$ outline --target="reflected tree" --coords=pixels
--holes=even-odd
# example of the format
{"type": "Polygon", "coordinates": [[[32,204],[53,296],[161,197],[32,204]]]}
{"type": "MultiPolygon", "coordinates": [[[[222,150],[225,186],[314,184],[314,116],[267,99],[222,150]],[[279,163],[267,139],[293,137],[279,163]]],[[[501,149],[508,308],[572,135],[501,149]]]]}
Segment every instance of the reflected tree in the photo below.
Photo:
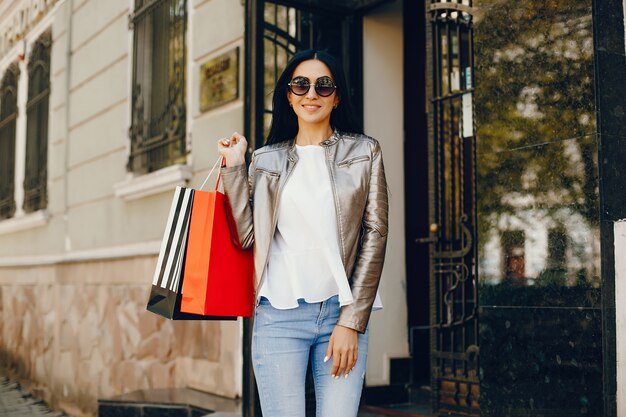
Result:
{"type": "Polygon", "coordinates": [[[591,3],[562,0],[532,0],[520,1],[498,0],[478,0],[475,33],[476,75],[476,91],[475,95],[477,135],[478,226],[480,250],[484,250],[485,238],[494,227],[494,222],[503,215],[514,215],[524,210],[535,210],[549,216],[564,208],[580,214],[587,224],[596,224],[598,220],[598,187],[597,146],[593,136],[596,132],[593,78],[593,44],[591,3]]]}
{"type": "Polygon", "coordinates": [[[476,87],[477,167],[479,256],[481,263],[479,299],[482,306],[515,306],[520,308],[485,308],[480,318],[481,416],[488,417],[540,415],[563,416],[603,416],[601,318],[597,310],[578,310],[582,307],[600,306],[600,289],[592,281],[597,273],[598,245],[599,194],[594,89],[593,45],[591,0],[476,0],[477,11],[475,31],[476,87]],[[485,270],[499,262],[507,266],[490,283],[485,270]],[[499,259],[488,237],[498,235],[503,256],[499,259]],[[518,219],[525,234],[513,233],[519,224],[505,225],[503,219],[518,219]],[[541,245],[528,237],[542,235],[541,245]]]}

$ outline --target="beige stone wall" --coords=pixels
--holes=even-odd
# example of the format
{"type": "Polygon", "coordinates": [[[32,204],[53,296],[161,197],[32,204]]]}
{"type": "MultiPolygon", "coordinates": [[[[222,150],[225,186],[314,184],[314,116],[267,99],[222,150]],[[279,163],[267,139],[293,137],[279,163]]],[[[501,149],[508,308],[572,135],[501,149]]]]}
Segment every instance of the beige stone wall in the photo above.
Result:
{"type": "MultiPolygon", "coordinates": [[[[24,39],[0,56],[0,77],[26,46],[26,56],[33,41],[45,30],[52,29],[51,86],[48,155],[48,204],[45,221],[17,229],[5,227],[16,219],[0,220],[0,366],[8,367],[47,401],[73,415],[95,415],[97,398],[104,398],[138,389],[187,386],[229,397],[241,395],[241,322],[171,322],[148,313],[145,309],[160,241],[171,202],[173,188],[131,200],[116,196],[116,186],[134,176],[126,171],[129,148],[132,64],[132,31],[127,24],[134,0],[60,0],[23,35],[24,39]]],[[[243,82],[244,3],[230,0],[188,0],[187,127],[189,151],[186,167],[191,173],[190,186],[199,186],[217,157],[215,139],[243,129],[243,86],[238,100],[204,113],[199,110],[200,65],[227,50],[240,46],[240,87],[243,82]]],[[[26,60],[21,67],[16,163],[16,199],[20,205],[21,185],[19,174],[23,169],[25,134],[26,60]]],[[[10,12],[30,4],[31,0],[0,1],[0,26],[10,20],[10,12]]]]}
{"type": "MultiPolygon", "coordinates": [[[[0,365],[9,366],[32,385],[48,400],[74,415],[89,415],[95,412],[96,399],[143,388],[188,386],[231,397],[241,394],[242,343],[240,322],[168,322],[144,311],[157,253],[171,201],[172,189],[130,200],[116,196],[116,185],[134,176],[127,171],[131,106],[132,33],[127,24],[134,0],[62,0],[24,36],[27,49],[42,31],[52,28],[52,46],[48,173],[49,200],[46,223],[9,233],[0,232],[0,365]]],[[[404,226],[401,146],[397,140],[403,132],[377,132],[378,128],[395,119],[401,128],[401,81],[380,93],[372,79],[389,78],[389,71],[401,71],[401,64],[393,69],[379,66],[381,62],[401,62],[401,8],[398,0],[373,11],[365,20],[365,107],[366,131],[383,142],[392,196],[393,219],[381,292],[386,309],[373,315],[367,382],[371,385],[388,383],[388,357],[406,355],[406,310],[404,300],[404,226]],[[371,103],[387,103],[386,109],[371,107],[371,103]],[[380,60],[380,53],[391,60],[380,60]]],[[[190,186],[199,186],[218,156],[215,140],[244,129],[244,2],[237,0],[189,0],[188,4],[187,121],[189,152],[186,166],[191,172],[190,186]],[[239,46],[240,99],[203,113],[199,109],[200,67],[209,60],[239,46]]],[[[0,74],[21,53],[22,41],[0,59],[0,74]]],[[[0,25],[11,9],[31,0],[0,1],[0,25]]],[[[23,106],[20,111],[18,147],[24,144],[26,120],[23,106]]],[[[27,78],[24,61],[19,94],[26,95],[27,78]]]]}
{"type": "Polygon", "coordinates": [[[105,398],[140,389],[192,386],[229,397],[237,396],[236,382],[239,378],[240,369],[233,369],[241,352],[232,338],[239,338],[239,322],[168,321],[145,310],[150,287],[150,277],[156,260],[153,256],[132,259],[81,263],[69,263],[37,268],[7,268],[0,270],[0,366],[9,368],[21,378],[32,382],[34,390],[52,404],[74,415],[96,415],[97,398],[105,398]],[[133,276],[144,276],[143,283],[133,276]]]}
{"type": "MultiPolygon", "coordinates": [[[[0,226],[0,262],[25,257],[54,255],[156,241],[161,238],[163,224],[167,216],[174,187],[141,198],[126,200],[116,195],[116,186],[130,179],[140,177],[126,171],[130,142],[128,132],[131,121],[131,91],[133,50],[132,31],[127,24],[133,0],[66,0],[57,4],[42,20],[25,35],[27,57],[31,45],[42,31],[52,29],[51,76],[48,158],[48,204],[45,223],[13,233],[3,233],[0,226]]],[[[241,1],[222,0],[200,1],[188,1],[187,53],[187,137],[190,152],[185,165],[191,173],[190,185],[199,186],[218,156],[216,140],[235,131],[243,131],[243,60],[244,8],[241,1]],[[199,111],[200,67],[209,60],[239,45],[240,49],[239,63],[240,87],[239,99],[207,112],[199,111]]],[[[24,106],[27,88],[26,63],[20,63],[21,74],[18,94],[22,97],[18,123],[16,173],[23,171],[23,153],[26,123],[24,106]]],[[[16,60],[24,45],[20,42],[4,56],[0,56],[0,78],[8,65],[16,60]]],[[[20,195],[22,186],[17,175],[15,192],[20,195]]],[[[26,4],[30,0],[16,0],[16,4],[26,4]]],[[[0,14],[0,26],[6,17],[0,14]]],[[[0,222],[11,223],[15,218],[0,222]]]]}

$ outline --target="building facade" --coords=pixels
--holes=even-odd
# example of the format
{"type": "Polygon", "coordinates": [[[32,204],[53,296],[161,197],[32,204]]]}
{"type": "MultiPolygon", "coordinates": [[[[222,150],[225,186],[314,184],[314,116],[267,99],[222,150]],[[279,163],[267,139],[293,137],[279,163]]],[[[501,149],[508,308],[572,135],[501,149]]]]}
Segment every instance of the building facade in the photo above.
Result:
{"type": "Polygon", "coordinates": [[[249,360],[250,322],[169,322],[144,310],[175,185],[200,186],[218,157],[216,140],[237,131],[247,134],[251,152],[263,144],[270,120],[272,87],[289,58],[301,48],[326,49],[343,61],[364,132],[381,141],[390,191],[390,226],[387,256],[380,287],[384,310],[372,314],[364,403],[376,404],[428,402],[437,415],[474,416],[626,416],[626,406],[616,393],[626,390],[626,368],[620,365],[626,314],[617,302],[623,289],[626,204],[623,196],[626,87],[625,6],[621,0],[453,0],[443,1],[373,0],[28,0],[0,2],[0,363],[31,383],[36,393],[72,415],[95,415],[97,400],[141,389],[188,387],[232,398],[243,397],[244,415],[258,415],[249,360]]]}

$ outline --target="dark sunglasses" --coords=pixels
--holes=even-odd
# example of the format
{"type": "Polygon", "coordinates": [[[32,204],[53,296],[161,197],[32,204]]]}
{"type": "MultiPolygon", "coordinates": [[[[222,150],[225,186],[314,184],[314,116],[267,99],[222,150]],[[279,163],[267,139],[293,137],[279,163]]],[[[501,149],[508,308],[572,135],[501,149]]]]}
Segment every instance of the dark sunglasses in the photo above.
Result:
{"type": "MultiPolygon", "coordinates": [[[[333,94],[337,87],[334,82],[330,77],[325,76],[317,79],[316,83],[314,85],[315,90],[318,95],[322,97],[327,97],[333,94]]],[[[301,96],[306,94],[309,92],[311,85],[309,79],[302,77],[296,77],[288,83],[288,87],[291,92],[296,95],[301,96]]]]}

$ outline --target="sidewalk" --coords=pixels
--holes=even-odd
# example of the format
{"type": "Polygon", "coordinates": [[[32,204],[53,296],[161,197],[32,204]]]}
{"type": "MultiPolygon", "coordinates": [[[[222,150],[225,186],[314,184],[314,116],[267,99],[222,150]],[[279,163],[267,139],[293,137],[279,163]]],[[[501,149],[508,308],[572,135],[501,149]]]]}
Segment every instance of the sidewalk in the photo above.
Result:
{"type": "MultiPolygon", "coordinates": [[[[11,381],[4,376],[0,375],[0,417],[36,417],[40,416],[53,417],[68,417],[67,415],[59,411],[52,410],[42,401],[33,397],[29,392],[22,389],[18,383],[11,381]]],[[[360,411],[358,417],[425,417],[420,414],[415,414],[398,411],[381,409],[377,407],[371,407],[365,406],[360,411]]],[[[241,414],[237,412],[216,412],[204,417],[241,417],[241,414]]]]}
{"type": "Polygon", "coordinates": [[[0,417],[36,417],[40,416],[55,417],[67,417],[64,413],[55,411],[47,407],[43,401],[33,398],[29,392],[22,390],[18,384],[9,380],[5,376],[0,376],[0,417]]]}

